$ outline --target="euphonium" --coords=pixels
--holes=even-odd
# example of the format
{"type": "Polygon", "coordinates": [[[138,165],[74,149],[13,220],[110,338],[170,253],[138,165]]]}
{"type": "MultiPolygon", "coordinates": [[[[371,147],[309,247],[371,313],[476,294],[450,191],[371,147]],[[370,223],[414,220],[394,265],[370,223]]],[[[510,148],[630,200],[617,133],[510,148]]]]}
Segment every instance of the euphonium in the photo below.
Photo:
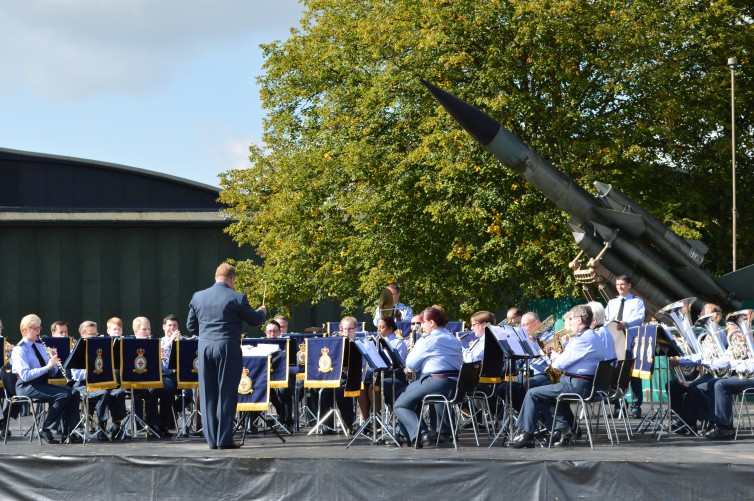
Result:
{"type": "MultiPolygon", "coordinates": [[[[703,360],[709,362],[726,356],[726,350],[721,338],[715,314],[709,314],[699,318],[694,326],[702,331],[697,337],[700,347],[703,360]]],[[[726,377],[730,375],[730,368],[713,370],[717,378],[726,377]]]]}
{"type": "MultiPolygon", "coordinates": [[[[677,301],[666,306],[657,312],[657,317],[665,316],[671,320],[677,329],[667,329],[673,337],[676,344],[683,356],[689,356],[701,353],[701,349],[694,331],[691,319],[691,306],[696,299],[695,297],[691,297],[677,301]]],[[[679,383],[687,387],[697,369],[694,367],[685,367],[677,366],[673,368],[679,383]]]]}
{"type": "MultiPolygon", "coordinates": [[[[565,344],[572,335],[572,333],[568,328],[563,328],[553,334],[552,338],[545,342],[541,342],[539,343],[546,355],[554,351],[562,354],[565,344]]],[[[548,376],[553,384],[557,383],[562,376],[563,372],[556,369],[550,364],[545,370],[545,372],[548,376]]]]}
{"type": "Polygon", "coordinates": [[[540,342],[539,338],[543,333],[552,328],[555,323],[555,318],[551,315],[541,322],[533,329],[528,333],[529,337],[533,340],[540,342]]]}
{"type": "MultiPolygon", "coordinates": [[[[754,359],[754,339],[752,335],[751,323],[754,316],[754,310],[748,309],[734,312],[727,315],[726,319],[726,323],[728,330],[727,340],[730,357],[734,360],[740,361],[754,359]]],[[[738,373],[740,378],[753,376],[752,374],[738,373]]]]}

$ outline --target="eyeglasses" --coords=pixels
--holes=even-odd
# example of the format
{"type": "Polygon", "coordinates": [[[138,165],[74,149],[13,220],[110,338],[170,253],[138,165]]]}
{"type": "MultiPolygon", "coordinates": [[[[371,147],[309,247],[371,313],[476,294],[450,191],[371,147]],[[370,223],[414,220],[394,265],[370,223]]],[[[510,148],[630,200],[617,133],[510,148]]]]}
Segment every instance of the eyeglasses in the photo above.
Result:
{"type": "Polygon", "coordinates": [[[411,322],[411,325],[421,325],[421,322],[411,322]]]}
{"type": "Polygon", "coordinates": [[[356,327],[345,327],[341,328],[341,330],[348,331],[352,330],[356,330],[358,328],[356,327]]]}

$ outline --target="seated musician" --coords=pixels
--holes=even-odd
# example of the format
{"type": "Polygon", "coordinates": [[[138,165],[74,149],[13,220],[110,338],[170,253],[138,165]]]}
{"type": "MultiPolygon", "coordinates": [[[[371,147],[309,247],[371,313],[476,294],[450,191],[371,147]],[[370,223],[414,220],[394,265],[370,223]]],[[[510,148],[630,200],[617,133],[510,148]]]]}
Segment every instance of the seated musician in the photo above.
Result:
{"type": "Polygon", "coordinates": [[[108,336],[113,337],[119,337],[123,335],[123,327],[122,320],[117,317],[113,317],[107,320],[106,327],[106,331],[108,336]]]}
{"type": "MultiPolygon", "coordinates": [[[[165,369],[163,365],[163,381],[166,385],[162,388],[138,389],[134,391],[134,398],[140,402],[134,402],[135,414],[141,419],[162,438],[169,438],[173,435],[167,429],[172,426],[172,407],[175,400],[175,384],[171,390],[169,379],[164,376],[165,369]]],[[[141,339],[147,339],[152,337],[151,330],[151,324],[146,317],[136,317],[133,321],[132,326],[135,337],[141,339]]],[[[161,353],[164,364],[166,357],[161,353]]],[[[177,320],[173,328],[177,329],[177,320]]]]}
{"type": "Polygon", "coordinates": [[[52,436],[51,427],[60,417],[63,425],[63,440],[72,443],[79,443],[83,440],[72,431],[79,421],[79,407],[81,399],[80,395],[76,390],[63,386],[52,385],[47,382],[50,377],[60,376],[58,366],[61,362],[57,355],[50,356],[39,340],[42,320],[36,315],[32,314],[26,316],[21,320],[20,327],[23,339],[13,350],[11,357],[12,369],[13,373],[17,375],[16,393],[37,400],[41,400],[49,403],[49,409],[44,421],[41,426],[40,435],[47,443],[60,443],[52,436]]]}
{"type": "Polygon", "coordinates": [[[734,416],[733,418],[734,395],[740,394],[745,390],[754,388],[754,358],[744,360],[735,360],[731,362],[731,368],[737,372],[739,376],[732,376],[710,380],[708,384],[712,395],[712,407],[709,412],[714,428],[705,433],[705,437],[712,440],[727,440],[735,437],[734,416]]]}
{"type": "MultiPolygon", "coordinates": [[[[386,287],[391,291],[393,301],[391,317],[398,321],[406,320],[413,317],[413,311],[411,307],[400,302],[401,290],[399,284],[391,284],[386,287]]],[[[384,315],[385,312],[381,311],[378,305],[375,313],[373,323],[376,327],[380,318],[388,315],[384,315]]]]}
{"type": "MultiPolygon", "coordinates": [[[[382,318],[378,321],[377,330],[380,337],[384,338],[397,354],[404,365],[408,352],[407,344],[402,340],[398,338],[396,334],[397,326],[396,322],[391,317],[382,318]]],[[[400,371],[400,374],[396,373],[394,376],[389,373],[385,374],[384,380],[386,389],[385,398],[388,403],[393,403],[393,394],[397,398],[405,388],[407,384],[404,371],[400,371]]],[[[369,414],[372,404],[372,386],[375,382],[369,369],[365,383],[365,387],[361,392],[359,398],[359,403],[362,419],[369,414]]],[[[379,403],[381,391],[377,390],[374,395],[379,403]]]]}
{"type": "MultiPolygon", "coordinates": [[[[120,430],[121,422],[127,415],[127,410],[125,401],[126,393],[120,389],[101,389],[88,392],[90,404],[93,400],[96,404],[96,412],[99,427],[95,436],[100,442],[109,440],[105,434],[109,414],[112,414],[112,425],[110,429],[111,435],[114,440],[120,430]]],[[[76,381],[74,388],[82,395],[87,395],[86,382],[86,369],[71,369],[72,378],[76,381]]],[[[97,337],[97,324],[92,321],[85,321],[80,324],[78,331],[82,339],[97,337]]]]}
{"type": "Polygon", "coordinates": [[[67,322],[59,320],[52,323],[51,326],[51,337],[69,337],[67,322]]]}
{"type": "MultiPolygon", "coordinates": [[[[712,393],[716,379],[711,371],[703,369],[695,379],[684,384],[677,379],[670,380],[666,386],[670,394],[671,409],[676,412],[679,419],[673,424],[673,430],[680,435],[690,433],[689,429],[697,433],[699,422],[713,423],[712,393]]],[[[694,354],[689,356],[673,357],[668,357],[668,362],[671,367],[695,367],[701,370],[702,354],[694,354]]],[[[723,320],[722,309],[717,304],[708,303],[701,309],[700,318],[709,315],[713,315],[713,320],[719,324],[723,320]]],[[[728,362],[726,361],[713,361],[717,364],[728,362]]]]}
{"type": "MultiPolygon", "coordinates": [[[[533,388],[553,383],[547,374],[546,370],[550,363],[549,353],[540,352],[541,356],[530,361],[530,376],[528,382],[529,388],[533,388]]],[[[538,329],[541,323],[538,314],[534,312],[527,312],[521,318],[521,325],[529,336],[538,329]]],[[[539,334],[537,339],[544,343],[550,341],[553,336],[552,329],[548,329],[539,334]]],[[[518,382],[524,384],[523,380],[519,378],[518,382]]]]}
{"type": "MultiPolygon", "coordinates": [[[[287,388],[275,388],[270,390],[270,399],[277,412],[280,421],[289,431],[293,426],[293,396],[295,389],[295,374],[289,375],[287,388]]],[[[265,334],[268,339],[272,339],[279,338],[283,332],[283,328],[280,322],[286,317],[277,316],[276,319],[270,320],[265,327],[265,334]],[[276,320],[280,317],[281,321],[276,320]]],[[[287,320],[285,323],[287,333],[287,320]]]]}
{"type": "Polygon", "coordinates": [[[511,307],[507,310],[506,317],[503,321],[500,322],[499,326],[507,325],[511,325],[515,326],[520,325],[524,313],[519,307],[513,306],[515,307],[511,307]]]}
{"type": "Polygon", "coordinates": [[[519,433],[511,444],[515,448],[534,447],[533,435],[537,429],[538,418],[541,413],[544,417],[548,430],[553,419],[559,424],[555,428],[561,433],[557,445],[568,445],[576,438],[571,429],[572,423],[566,414],[556,416],[552,415],[557,396],[563,393],[576,393],[586,397],[590,392],[598,363],[604,360],[605,347],[601,339],[590,327],[593,318],[591,309],[586,305],[577,305],[571,309],[567,328],[574,333],[561,354],[553,352],[553,368],[565,372],[558,383],[530,389],[526,394],[518,420],[519,433]]]}
{"type": "MultiPolygon", "coordinates": [[[[446,312],[439,306],[432,306],[424,310],[422,329],[426,334],[416,341],[412,351],[407,355],[406,368],[417,373],[417,379],[407,387],[394,403],[394,412],[399,422],[399,427],[402,434],[395,436],[401,444],[417,443],[417,447],[431,444],[433,441],[424,422],[420,425],[419,413],[423,397],[430,394],[442,394],[452,399],[457,382],[457,377],[463,361],[461,342],[445,328],[448,322],[446,312]]],[[[434,430],[441,432],[438,428],[437,423],[443,411],[441,407],[436,409],[434,430]]],[[[449,420],[444,420],[445,425],[449,420]]]]}
{"type": "Polygon", "coordinates": [[[178,318],[173,314],[169,314],[164,317],[162,325],[164,336],[161,340],[161,355],[163,388],[150,390],[155,392],[159,401],[159,425],[157,430],[161,437],[166,438],[172,437],[174,435],[168,431],[175,426],[173,411],[175,406],[180,411],[180,400],[176,400],[177,390],[177,377],[175,369],[169,368],[169,361],[171,356],[171,352],[175,342],[181,339],[178,318]]]}
{"type": "Polygon", "coordinates": [[[617,359],[615,344],[612,334],[610,333],[605,325],[605,319],[606,319],[604,306],[598,302],[590,302],[586,304],[591,308],[593,314],[593,318],[590,328],[595,331],[602,341],[605,347],[605,360],[613,360],[617,359]]]}

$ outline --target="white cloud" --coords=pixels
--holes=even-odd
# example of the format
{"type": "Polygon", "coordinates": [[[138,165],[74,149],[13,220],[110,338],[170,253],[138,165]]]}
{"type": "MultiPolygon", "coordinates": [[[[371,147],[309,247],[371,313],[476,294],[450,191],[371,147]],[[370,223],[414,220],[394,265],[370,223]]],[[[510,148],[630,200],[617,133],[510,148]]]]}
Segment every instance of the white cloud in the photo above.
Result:
{"type": "Polygon", "coordinates": [[[227,43],[254,44],[287,37],[292,20],[300,18],[302,7],[294,0],[224,0],[216,2],[203,0],[36,0],[32,1],[4,1],[0,20],[0,67],[4,68],[0,89],[24,88],[50,99],[65,99],[87,97],[100,94],[127,94],[157,87],[167,81],[177,65],[197,59],[206,51],[227,43]]]}

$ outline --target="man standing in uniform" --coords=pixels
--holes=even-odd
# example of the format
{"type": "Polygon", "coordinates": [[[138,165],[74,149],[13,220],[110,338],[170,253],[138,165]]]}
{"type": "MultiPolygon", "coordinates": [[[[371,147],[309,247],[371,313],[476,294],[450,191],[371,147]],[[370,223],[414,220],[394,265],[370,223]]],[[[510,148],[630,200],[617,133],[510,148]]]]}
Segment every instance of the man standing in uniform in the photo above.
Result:
{"type": "MultiPolygon", "coordinates": [[[[627,275],[621,275],[616,278],[615,286],[619,295],[608,302],[605,312],[605,316],[608,322],[614,320],[618,322],[617,328],[628,335],[629,328],[639,326],[644,322],[645,314],[645,307],[642,299],[631,294],[630,290],[632,285],[630,279],[627,275]]],[[[632,377],[630,384],[632,395],[631,413],[634,418],[641,418],[642,390],[642,379],[632,377]]],[[[630,353],[626,358],[631,358],[635,355],[632,350],[637,331],[632,331],[632,336],[627,338],[626,348],[630,353]]],[[[618,406],[613,414],[617,416],[618,406]]]]}
{"type": "Polygon", "coordinates": [[[235,269],[227,263],[223,263],[218,266],[215,275],[216,282],[212,287],[195,293],[190,303],[186,329],[191,333],[199,336],[199,356],[198,360],[200,399],[204,420],[204,435],[210,448],[231,449],[241,447],[233,439],[233,421],[236,411],[238,385],[240,381],[242,364],[240,340],[243,323],[255,326],[262,325],[268,310],[263,305],[256,310],[250,306],[245,294],[234,291],[236,279],[235,269]]]}

